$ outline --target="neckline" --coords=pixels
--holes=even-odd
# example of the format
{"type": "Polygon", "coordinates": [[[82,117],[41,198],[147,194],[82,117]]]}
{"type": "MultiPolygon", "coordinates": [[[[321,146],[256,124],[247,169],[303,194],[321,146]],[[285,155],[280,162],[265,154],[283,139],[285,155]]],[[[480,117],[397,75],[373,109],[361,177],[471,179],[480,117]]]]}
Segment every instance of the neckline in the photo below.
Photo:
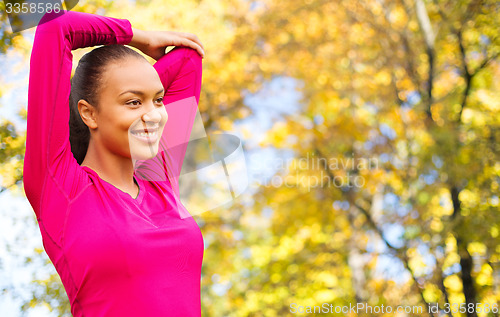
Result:
{"type": "Polygon", "coordinates": [[[126,199],[139,203],[141,203],[144,196],[145,190],[143,181],[139,178],[136,177],[136,172],[134,169],[134,173],[133,177],[135,182],[138,186],[139,187],[139,191],[138,195],[135,199],[129,194],[123,191],[112,184],[101,178],[94,170],[87,166],[81,166],[83,169],[89,172],[100,179],[102,183],[107,184],[107,186],[111,187],[116,192],[120,195],[126,199]]]}

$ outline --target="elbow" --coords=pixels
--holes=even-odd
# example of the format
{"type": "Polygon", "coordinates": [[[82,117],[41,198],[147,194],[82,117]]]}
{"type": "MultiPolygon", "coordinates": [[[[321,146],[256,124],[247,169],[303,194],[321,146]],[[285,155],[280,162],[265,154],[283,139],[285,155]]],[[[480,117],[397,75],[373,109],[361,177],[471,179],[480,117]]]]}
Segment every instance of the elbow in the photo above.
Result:
{"type": "Polygon", "coordinates": [[[37,27],[37,31],[39,29],[46,31],[49,30],[60,29],[62,25],[62,18],[65,14],[67,11],[61,9],[59,12],[51,11],[45,13],[40,20],[37,27]]]}
{"type": "Polygon", "coordinates": [[[33,179],[31,176],[30,166],[29,166],[28,162],[25,157],[23,169],[23,183],[24,191],[27,197],[29,197],[33,187],[33,179]]]}
{"type": "Polygon", "coordinates": [[[25,155],[23,166],[23,185],[25,194],[28,199],[34,195],[39,187],[41,187],[41,183],[39,180],[40,176],[35,174],[35,171],[40,170],[40,167],[33,166],[33,163],[30,157],[28,150],[25,155]]]}

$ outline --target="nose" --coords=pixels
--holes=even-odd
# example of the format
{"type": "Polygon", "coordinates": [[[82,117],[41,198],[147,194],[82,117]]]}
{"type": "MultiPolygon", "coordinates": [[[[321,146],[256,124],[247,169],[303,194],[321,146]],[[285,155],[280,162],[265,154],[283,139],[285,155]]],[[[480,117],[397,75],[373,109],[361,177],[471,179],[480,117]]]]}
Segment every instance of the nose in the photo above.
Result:
{"type": "Polygon", "coordinates": [[[152,122],[157,123],[161,121],[162,117],[159,110],[158,109],[154,109],[152,110],[147,112],[142,115],[142,120],[145,122],[152,122]]]}

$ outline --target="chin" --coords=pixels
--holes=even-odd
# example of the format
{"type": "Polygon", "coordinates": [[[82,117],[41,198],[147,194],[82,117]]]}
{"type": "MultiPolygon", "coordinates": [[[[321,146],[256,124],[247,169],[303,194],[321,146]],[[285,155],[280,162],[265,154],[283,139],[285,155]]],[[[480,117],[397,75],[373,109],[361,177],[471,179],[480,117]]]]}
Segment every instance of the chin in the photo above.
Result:
{"type": "Polygon", "coordinates": [[[145,145],[135,146],[131,146],[131,158],[135,160],[145,160],[153,158],[158,154],[158,143],[147,146],[149,145],[143,146],[145,145]]]}
{"type": "Polygon", "coordinates": [[[155,140],[147,139],[139,139],[130,134],[129,135],[129,145],[131,157],[134,160],[145,160],[153,158],[158,154],[159,144],[159,138],[155,140]]]}

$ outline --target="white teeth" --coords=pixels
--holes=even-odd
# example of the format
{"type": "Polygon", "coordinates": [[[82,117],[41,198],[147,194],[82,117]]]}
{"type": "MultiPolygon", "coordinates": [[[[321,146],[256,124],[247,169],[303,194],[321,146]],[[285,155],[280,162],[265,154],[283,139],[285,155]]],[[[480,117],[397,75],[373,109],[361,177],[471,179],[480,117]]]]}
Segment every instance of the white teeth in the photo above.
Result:
{"type": "Polygon", "coordinates": [[[144,133],[146,132],[143,132],[139,133],[132,133],[135,135],[142,137],[152,137],[156,136],[156,132],[152,132],[144,133]]]}

